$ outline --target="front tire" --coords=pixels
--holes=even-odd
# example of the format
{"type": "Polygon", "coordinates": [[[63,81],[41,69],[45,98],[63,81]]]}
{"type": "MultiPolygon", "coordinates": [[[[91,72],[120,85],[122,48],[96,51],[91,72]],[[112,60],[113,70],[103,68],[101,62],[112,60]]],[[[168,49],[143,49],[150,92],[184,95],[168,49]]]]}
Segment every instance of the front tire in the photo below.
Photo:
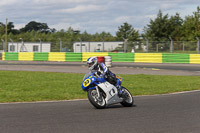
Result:
{"type": "Polygon", "coordinates": [[[98,109],[102,109],[106,107],[106,103],[104,97],[103,98],[102,93],[100,93],[100,97],[98,98],[97,92],[96,89],[91,89],[93,90],[88,90],[88,94],[87,92],[88,96],[88,98],[90,102],[94,107],[98,109]]]}
{"type": "Polygon", "coordinates": [[[125,107],[129,107],[133,106],[134,100],[131,93],[125,88],[123,87],[125,92],[124,92],[127,97],[128,98],[126,98],[120,103],[125,107]]]}

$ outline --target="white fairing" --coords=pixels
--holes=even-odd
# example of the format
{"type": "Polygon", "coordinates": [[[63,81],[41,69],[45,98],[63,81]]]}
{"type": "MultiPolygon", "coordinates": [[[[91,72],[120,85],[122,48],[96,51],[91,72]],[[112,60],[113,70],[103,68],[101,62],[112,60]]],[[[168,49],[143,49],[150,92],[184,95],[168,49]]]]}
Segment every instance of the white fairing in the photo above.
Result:
{"type": "Polygon", "coordinates": [[[118,103],[123,101],[123,99],[121,98],[119,98],[117,88],[113,85],[108,82],[105,82],[97,85],[106,93],[106,97],[105,100],[107,105],[118,103]]]}

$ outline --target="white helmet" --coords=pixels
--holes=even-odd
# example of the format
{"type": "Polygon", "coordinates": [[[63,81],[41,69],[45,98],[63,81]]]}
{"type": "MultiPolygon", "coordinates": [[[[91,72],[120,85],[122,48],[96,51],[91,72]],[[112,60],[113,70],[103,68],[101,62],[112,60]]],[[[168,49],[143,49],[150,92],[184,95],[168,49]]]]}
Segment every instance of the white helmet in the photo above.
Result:
{"type": "Polygon", "coordinates": [[[90,70],[93,70],[97,64],[98,62],[98,61],[97,57],[91,57],[87,59],[87,63],[90,70]]]}

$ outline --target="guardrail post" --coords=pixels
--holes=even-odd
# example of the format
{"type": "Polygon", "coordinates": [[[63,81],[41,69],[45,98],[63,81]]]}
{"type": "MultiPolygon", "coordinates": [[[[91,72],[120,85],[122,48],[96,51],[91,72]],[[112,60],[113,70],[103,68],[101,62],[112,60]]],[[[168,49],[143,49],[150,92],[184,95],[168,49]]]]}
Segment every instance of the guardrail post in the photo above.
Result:
{"type": "Polygon", "coordinates": [[[128,39],[124,39],[124,53],[128,52],[127,51],[127,45],[128,39]]]}
{"type": "Polygon", "coordinates": [[[168,38],[171,40],[170,51],[172,54],[173,52],[173,41],[171,37],[168,38]]]}
{"type": "Polygon", "coordinates": [[[10,41],[12,42],[12,50],[10,45],[10,50],[8,45],[8,52],[11,51],[11,52],[15,52],[14,47],[13,49],[14,46],[13,41],[10,37],[10,41]]]}
{"type": "Polygon", "coordinates": [[[199,39],[200,38],[196,37],[197,41],[197,54],[199,54],[199,43],[200,45],[199,39]]]}
{"type": "Polygon", "coordinates": [[[42,52],[42,42],[40,38],[39,37],[40,45],[40,52],[42,52]]]}
{"type": "Polygon", "coordinates": [[[79,38],[80,42],[80,51],[82,54],[82,40],[83,39],[79,38]]]}
{"type": "Polygon", "coordinates": [[[5,49],[5,44],[3,39],[1,39],[3,47],[3,51],[6,52],[5,49]]]}
{"type": "Polygon", "coordinates": [[[146,38],[145,37],[146,43],[146,51],[148,54],[149,50],[149,40],[146,38]]]}
{"type": "Polygon", "coordinates": [[[62,41],[59,37],[60,43],[60,52],[62,52],[62,41]]]}

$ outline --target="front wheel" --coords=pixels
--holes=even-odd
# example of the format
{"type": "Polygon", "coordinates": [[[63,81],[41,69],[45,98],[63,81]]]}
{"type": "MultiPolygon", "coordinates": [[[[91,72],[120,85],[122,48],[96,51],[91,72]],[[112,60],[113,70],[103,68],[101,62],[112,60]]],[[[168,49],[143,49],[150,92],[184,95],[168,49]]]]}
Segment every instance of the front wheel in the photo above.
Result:
{"type": "Polygon", "coordinates": [[[91,104],[98,109],[102,109],[106,107],[106,103],[104,98],[100,92],[100,97],[98,97],[97,91],[94,89],[90,90],[89,89],[87,95],[88,93],[88,98],[91,104]]]}
{"type": "Polygon", "coordinates": [[[124,99],[121,103],[122,105],[126,107],[130,107],[133,106],[134,100],[131,93],[125,88],[123,86],[124,90],[124,95],[126,95],[126,99],[125,97],[124,99]]]}

